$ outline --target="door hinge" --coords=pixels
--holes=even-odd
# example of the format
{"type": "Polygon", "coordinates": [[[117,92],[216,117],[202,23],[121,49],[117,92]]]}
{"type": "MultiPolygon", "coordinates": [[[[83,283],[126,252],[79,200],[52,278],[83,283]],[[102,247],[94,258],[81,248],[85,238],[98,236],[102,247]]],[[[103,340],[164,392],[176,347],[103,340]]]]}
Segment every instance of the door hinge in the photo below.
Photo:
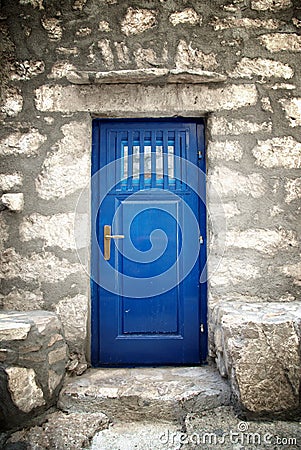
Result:
{"type": "Polygon", "coordinates": [[[203,333],[205,332],[205,329],[204,324],[200,324],[200,332],[203,333]]]}
{"type": "Polygon", "coordinates": [[[201,159],[203,155],[201,150],[199,150],[197,151],[198,155],[198,158],[201,159]]]}
{"type": "Polygon", "coordinates": [[[199,236],[199,243],[202,244],[204,243],[203,236],[199,236]]]}

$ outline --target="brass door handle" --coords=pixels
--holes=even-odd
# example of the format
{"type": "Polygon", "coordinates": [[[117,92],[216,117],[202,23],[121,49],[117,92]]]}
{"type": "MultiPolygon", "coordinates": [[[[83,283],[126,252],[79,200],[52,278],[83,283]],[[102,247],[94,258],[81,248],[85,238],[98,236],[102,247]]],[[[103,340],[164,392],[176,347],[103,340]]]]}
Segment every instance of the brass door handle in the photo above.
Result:
{"type": "Polygon", "coordinates": [[[110,257],[111,243],[111,239],[123,239],[126,237],[123,235],[111,235],[111,226],[109,225],[104,225],[104,259],[109,261],[110,257]]]}

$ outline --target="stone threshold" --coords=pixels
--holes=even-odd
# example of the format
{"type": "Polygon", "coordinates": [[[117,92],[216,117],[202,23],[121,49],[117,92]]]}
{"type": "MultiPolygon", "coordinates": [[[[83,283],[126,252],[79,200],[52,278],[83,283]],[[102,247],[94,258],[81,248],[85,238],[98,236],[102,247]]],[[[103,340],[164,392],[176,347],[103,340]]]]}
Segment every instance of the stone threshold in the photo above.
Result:
{"type": "Polygon", "coordinates": [[[213,366],[204,366],[200,367],[164,367],[114,368],[89,369],[83,376],[67,380],[60,394],[58,405],[60,409],[68,413],[79,412],[102,412],[112,421],[130,422],[135,421],[181,423],[189,413],[198,413],[224,405],[230,405],[230,391],[228,383],[224,380],[213,366]]]}
{"type": "Polygon", "coordinates": [[[99,72],[93,71],[71,71],[65,76],[70,83],[78,85],[95,84],[130,84],[143,83],[148,84],[189,83],[193,84],[216,83],[224,82],[228,79],[226,76],[215,72],[200,70],[188,70],[161,68],[151,68],[147,69],[121,70],[103,71],[99,72]]]}

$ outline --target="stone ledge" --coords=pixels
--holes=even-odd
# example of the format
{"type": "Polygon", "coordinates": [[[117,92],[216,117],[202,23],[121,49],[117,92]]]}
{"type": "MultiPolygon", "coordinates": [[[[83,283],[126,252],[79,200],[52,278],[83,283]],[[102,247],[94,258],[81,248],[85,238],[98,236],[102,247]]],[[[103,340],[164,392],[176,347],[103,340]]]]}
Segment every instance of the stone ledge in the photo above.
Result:
{"type": "Polygon", "coordinates": [[[115,70],[103,72],[83,71],[70,71],[66,76],[66,77],[70,83],[79,85],[88,84],[133,84],[137,83],[154,84],[177,83],[190,83],[194,84],[213,83],[223,82],[227,80],[226,76],[215,72],[200,70],[189,70],[158,68],[151,68],[149,69],[121,70],[115,70]]]}
{"type": "Polygon", "coordinates": [[[296,416],[300,410],[301,360],[300,350],[301,346],[301,302],[283,303],[247,303],[230,301],[214,305],[211,309],[212,325],[211,336],[214,354],[218,368],[222,376],[229,378],[232,391],[240,408],[251,416],[296,416]]]}

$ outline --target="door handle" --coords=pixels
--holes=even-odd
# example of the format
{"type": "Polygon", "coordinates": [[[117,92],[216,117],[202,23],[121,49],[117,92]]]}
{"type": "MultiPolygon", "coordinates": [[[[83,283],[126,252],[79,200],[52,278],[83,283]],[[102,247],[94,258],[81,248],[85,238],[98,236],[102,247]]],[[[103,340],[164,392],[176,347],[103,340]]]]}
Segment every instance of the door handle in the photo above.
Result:
{"type": "Polygon", "coordinates": [[[104,258],[105,260],[109,260],[110,259],[111,247],[111,239],[123,239],[126,237],[123,235],[111,235],[111,226],[109,225],[104,225],[104,258]]]}

